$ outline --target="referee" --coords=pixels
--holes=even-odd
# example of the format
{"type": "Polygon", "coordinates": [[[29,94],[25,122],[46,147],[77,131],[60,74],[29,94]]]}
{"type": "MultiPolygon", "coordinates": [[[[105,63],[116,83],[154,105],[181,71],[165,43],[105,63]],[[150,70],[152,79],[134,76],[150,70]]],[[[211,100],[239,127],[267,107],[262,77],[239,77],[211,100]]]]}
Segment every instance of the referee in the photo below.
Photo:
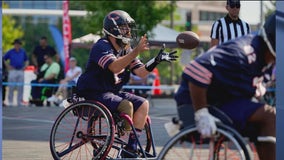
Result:
{"type": "Polygon", "coordinates": [[[211,40],[211,47],[222,43],[227,41],[250,33],[250,28],[247,22],[244,21],[239,18],[240,4],[240,0],[227,0],[227,3],[226,8],[228,12],[226,16],[221,18],[214,22],[214,23],[211,30],[211,36],[210,34],[211,40]]]}

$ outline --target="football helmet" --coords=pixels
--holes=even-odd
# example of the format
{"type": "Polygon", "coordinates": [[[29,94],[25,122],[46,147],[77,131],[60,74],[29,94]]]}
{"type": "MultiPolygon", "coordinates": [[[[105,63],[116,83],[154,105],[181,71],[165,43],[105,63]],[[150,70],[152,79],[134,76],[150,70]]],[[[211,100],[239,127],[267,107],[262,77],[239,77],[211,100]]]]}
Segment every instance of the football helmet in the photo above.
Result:
{"type": "Polygon", "coordinates": [[[105,34],[113,37],[117,39],[116,40],[117,44],[121,47],[123,47],[131,43],[132,41],[135,42],[137,38],[135,21],[134,20],[128,13],[122,10],[116,10],[112,11],[105,16],[103,23],[103,30],[105,34]]]}
{"type": "Polygon", "coordinates": [[[259,35],[262,36],[268,47],[271,53],[276,57],[275,46],[276,48],[275,41],[276,41],[275,38],[276,38],[275,35],[276,30],[275,26],[276,20],[276,14],[274,13],[272,14],[266,19],[265,23],[261,29],[260,30],[259,35]]]}

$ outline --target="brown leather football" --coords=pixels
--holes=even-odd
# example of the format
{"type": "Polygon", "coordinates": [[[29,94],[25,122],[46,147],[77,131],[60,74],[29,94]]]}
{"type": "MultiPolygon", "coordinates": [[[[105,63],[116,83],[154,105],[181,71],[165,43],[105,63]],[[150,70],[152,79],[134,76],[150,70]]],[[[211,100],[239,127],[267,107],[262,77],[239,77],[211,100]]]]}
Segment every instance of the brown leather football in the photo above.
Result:
{"type": "Polygon", "coordinates": [[[199,36],[195,33],[191,31],[183,31],[185,32],[181,32],[176,38],[176,41],[179,47],[185,49],[191,49],[195,48],[199,45],[200,39],[199,41],[199,36]]]}

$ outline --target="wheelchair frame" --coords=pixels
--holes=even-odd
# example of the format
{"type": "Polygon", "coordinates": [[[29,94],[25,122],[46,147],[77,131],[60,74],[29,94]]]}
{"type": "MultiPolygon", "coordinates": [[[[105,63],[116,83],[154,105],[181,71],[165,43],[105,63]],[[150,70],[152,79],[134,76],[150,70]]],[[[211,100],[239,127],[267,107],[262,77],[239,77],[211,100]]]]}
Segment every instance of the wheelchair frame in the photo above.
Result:
{"type": "MultiPolygon", "coordinates": [[[[122,152],[128,152],[123,148],[127,145],[126,137],[128,138],[124,129],[124,123],[127,122],[131,125],[132,130],[137,138],[136,132],[134,128],[133,123],[129,116],[125,114],[112,113],[102,104],[96,101],[79,101],[64,109],[57,118],[52,128],[50,136],[50,149],[54,159],[63,159],[67,157],[73,159],[122,159],[122,152]],[[81,151],[85,148],[85,152],[81,151]]],[[[155,159],[157,155],[156,154],[155,145],[152,132],[150,116],[149,118],[148,116],[143,133],[138,141],[138,154],[140,158],[155,159]],[[146,142],[142,145],[141,141],[142,138],[145,138],[146,142]],[[140,138],[143,134],[145,137],[140,138]]]]}
{"type": "MultiPolygon", "coordinates": [[[[249,123],[246,128],[240,132],[234,129],[232,120],[223,112],[216,107],[210,106],[208,109],[210,113],[221,120],[223,122],[216,122],[217,128],[217,133],[213,137],[209,138],[203,138],[197,130],[195,124],[191,122],[192,125],[187,126],[169,140],[165,146],[160,153],[158,157],[159,160],[168,159],[170,154],[177,156],[172,150],[176,150],[179,146],[179,151],[183,147],[184,151],[189,150],[185,143],[188,142],[187,145],[193,148],[190,154],[193,154],[195,146],[204,144],[208,148],[209,146],[209,153],[208,157],[204,158],[196,158],[199,159],[208,159],[212,160],[227,159],[258,160],[259,158],[254,143],[259,142],[265,142],[276,143],[276,138],[268,136],[262,137],[256,137],[255,134],[256,128],[249,123]],[[220,150],[222,146],[223,142],[227,142],[228,141],[235,144],[230,151],[227,149],[225,144],[223,149],[226,154],[224,157],[220,157],[220,150]],[[240,155],[239,158],[233,157],[227,157],[227,153],[234,151],[237,148],[240,155]],[[192,140],[187,140],[189,136],[192,140]],[[223,140],[219,137],[224,137],[224,140],[223,140]],[[181,144],[185,144],[183,146],[181,144]]],[[[177,124],[182,123],[174,117],[173,122],[177,124]]],[[[184,158],[186,159],[196,159],[194,154],[189,157],[184,158]]],[[[188,111],[189,114],[192,113],[192,111],[188,111]]],[[[179,159],[183,159],[180,156],[179,159]]],[[[183,126],[180,127],[183,128],[183,126]]]]}
{"type": "Polygon", "coordinates": [[[236,131],[232,128],[226,125],[221,123],[217,123],[217,132],[214,137],[208,138],[202,138],[198,132],[195,125],[189,126],[183,129],[177,134],[170,139],[163,148],[160,153],[158,157],[159,160],[164,160],[171,159],[174,157],[178,159],[188,159],[192,160],[196,159],[207,160],[232,159],[243,160],[254,160],[254,156],[252,151],[250,148],[249,144],[245,142],[242,136],[236,131]],[[233,148],[225,148],[230,146],[233,148]],[[178,153],[183,153],[182,155],[178,153]]]}

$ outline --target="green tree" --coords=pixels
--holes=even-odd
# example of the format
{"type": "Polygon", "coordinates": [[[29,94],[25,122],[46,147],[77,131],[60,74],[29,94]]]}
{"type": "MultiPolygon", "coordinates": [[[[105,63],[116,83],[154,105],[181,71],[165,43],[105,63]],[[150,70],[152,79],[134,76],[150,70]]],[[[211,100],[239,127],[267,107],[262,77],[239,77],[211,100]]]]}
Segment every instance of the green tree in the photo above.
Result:
{"type": "MultiPolygon", "coordinates": [[[[55,44],[55,42],[54,42],[51,34],[48,28],[48,22],[44,19],[39,18],[38,21],[38,23],[34,23],[33,21],[33,17],[31,16],[26,16],[25,18],[25,22],[21,24],[18,24],[22,26],[22,30],[26,33],[23,37],[23,41],[25,42],[23,46],[25,49],[29,57],[31,58],[32,53],[36,45],[37,46],[39,43],[39,41],[42,36],[46,36],[48,40],[48,44],[52,46],[56,49],[55,44]]],[[[19,20],[23,17],[15,16],[15,20],[16,18],[17,22],[22,22],[19,20]]],[[[31,61],[30,62],[31,64],[31,61]]]]}
{"type": "Polygon", "coordinates": [[[161,2],[155,1],[70,1],[70,9],[82,8],[80,9],[85,8],[89,13],[87,17],[80,23],[84,23],[83,28],[86,31],[98,34],[102,34],[102,23],[105,16],[110,11],[119,9],[128,12],[135,20],[138,27],[139,31],[138,35],[142,35],[150,30],[164,19],[170,15],[171,9],[170,3],[165,1],[159,1],[161,2]]]}
{"type": "MultiPolygon", "coordinates": [[[[8,15],[3,15],[2,20],[2,41],[3,39],[2,44],[3,53],[7,52],[10,48],[11,50],[12,45],[11,45],[14,40],[15,39],[19,38],[21,39],[24,34],[24,33],[21,27],[16,25],[16,23],[15,19],[11,18],[13,17],[8,15]]],[[[7,4],[3,3],[3,8],[8,8],[7,4]]]]}

